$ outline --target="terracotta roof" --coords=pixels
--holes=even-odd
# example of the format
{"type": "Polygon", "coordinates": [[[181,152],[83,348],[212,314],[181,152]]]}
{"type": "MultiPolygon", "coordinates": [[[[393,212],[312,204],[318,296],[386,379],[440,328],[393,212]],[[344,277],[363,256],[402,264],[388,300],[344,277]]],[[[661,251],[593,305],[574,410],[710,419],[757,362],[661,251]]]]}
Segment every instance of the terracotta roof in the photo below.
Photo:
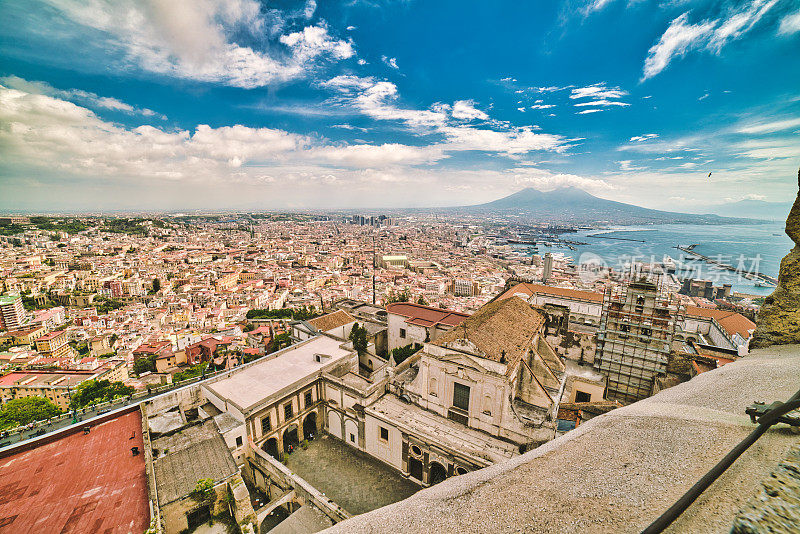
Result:
{"type": "Polygon", "coordinates": [[[716,309],[709,309],[692,306],[686,306],[686,314],[689,316],[714,319],[719,323],[721,327],[727,331],[729,335],[739,334],[745,339],[750,338],[757,325],[741,314],[731,311],[716,309]]]}
{"type": "Polygon", "coordinates": [[[337,328],[356,321],[356,319],[343,310],[340,310],[306,321],[318,330],[324,332],[337,328]]]}
{"type": "Polygon", "coordinates": [[[387,312],[407,318],[407,323],[427,327],[436,325],[455,326],[460,324],[470,316],[464,313],[407,302],[400,302],[386,305],[387,312]]]}
{"type": "Polygon", "coordinates": [[[485,358],[500,362],[504,355],[509,369],[513,369],[520,360],[532,346],[531,340],[535,334],[541,331],[546,318],[536,311],[526,302],[518,297],[488,303],[457,327],[439,337],[433,344],[444,347],[451,342],[465,338],[479,350],[485,354],[485,358]]]}
{"type": "Polygon", "coordinates": [[[509,298],[517,293],[524,293],[528,295],[540,294],[558,297],[602,303],[603,299],[603,294],[598,292],[551,286],[529,283],[519,283],[501,295],[497,300],[503,300],[509,298]]]}

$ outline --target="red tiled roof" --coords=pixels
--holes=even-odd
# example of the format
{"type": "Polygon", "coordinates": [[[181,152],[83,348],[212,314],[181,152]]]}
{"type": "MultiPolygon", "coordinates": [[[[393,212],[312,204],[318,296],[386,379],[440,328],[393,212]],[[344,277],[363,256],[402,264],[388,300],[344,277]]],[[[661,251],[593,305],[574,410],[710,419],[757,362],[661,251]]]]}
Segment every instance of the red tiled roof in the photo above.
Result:
{"type": "Polygon", "coordinates": [[[519,283],[501,295],[497,300],[504,300],[518,293],[524,293],[529,295],[540,294],[572,299],[602,303],[603,299],[603,294],[598,292],[565,288],[529,283],[519,283]]]}
{"type": "Polygon", "coordinates": [[[306,321],[319,331],[324,332],[346,325],[355,321],[356,319],[343,310],[338,310],[335,312],[331,313],[306,321]]]}
{"type": "Polygon", "coordinates": [[[440,324],[450,326],[457,326],[470,316],[467,314],[445,309],[436,308],[408,302],[400,302],[386,305],[387,312],[405,317],[408,323],[426,327],[440,324]]]}
{"type": "Polygon", "coordinates": [[[689,316],[711,319],[715,319],[731,336],[737,333],[745,339],[749,338],[757,325],[741,314],[731,311],[716,309],[710,309],[693,306],[686,306],[686,314],[689,316]]]}
{"type": "Polygon", "coordinates": [[[149,526],[149,509],[144,454],[132,456],[131,447],[136,446],[144,450],[141,432],[141,417],[138,409],[92,427],[89,435],[77,432],[48,443],[0,459],[0,529],[4,532],[121,533],[142,532],[149,526]]]}

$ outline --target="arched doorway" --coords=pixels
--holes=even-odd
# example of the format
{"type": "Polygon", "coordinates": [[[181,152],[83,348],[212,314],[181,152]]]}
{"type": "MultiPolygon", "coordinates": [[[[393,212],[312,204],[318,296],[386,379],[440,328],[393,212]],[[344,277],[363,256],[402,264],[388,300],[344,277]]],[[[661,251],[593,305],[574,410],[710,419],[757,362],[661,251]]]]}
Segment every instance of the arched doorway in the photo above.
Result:
{"type": "Polygon", "coordinates": [[[306,440],[313,440],[317,433],[317,421],[316,412],[310,412],[305,418],[303,422],[303,435],[306,440]]]}
{"type": "Polygon", "coordinates": [[[262,450],[271,456],[277,459],[279,458],[279,453],[277,439],[273,437],[267,440],[262,447],[262,450]]]}
{"type": "Polygon", "coordinates": [[[429,484],[434,485],[439,483],[447,478],[447,474],[446,470],[442,465],[437,462],[431,462],[429,469],[429,484]]]}
{"type": "Polygon", "coordinates": [[[330,410],[328,413],[328,432],[334,436],[340,439],[342,438],[342,422],[339,413],[334,410],[330,410]]]}
{"type": "Polygon", "coordinates": [[[293,451],[299,445],[298,430],[296,425],[294,425],[283,433],[283,448],[285,453],[289,453],[293,451]]]}

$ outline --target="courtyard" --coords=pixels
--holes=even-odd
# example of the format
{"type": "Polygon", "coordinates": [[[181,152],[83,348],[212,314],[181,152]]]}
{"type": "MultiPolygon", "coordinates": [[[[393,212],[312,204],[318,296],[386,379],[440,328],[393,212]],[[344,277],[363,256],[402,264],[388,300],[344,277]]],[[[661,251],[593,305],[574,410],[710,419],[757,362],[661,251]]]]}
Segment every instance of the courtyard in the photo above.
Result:
{"type": "Polygon", "coordinates": [[[418,491],[421,487],[369,455],[347,445],[335,438],[323,434],[309,443],[307,449],[298,448],[285,459],[288,468],[318,489],[351,514],[358,515],[404,499],[418,491]]]}

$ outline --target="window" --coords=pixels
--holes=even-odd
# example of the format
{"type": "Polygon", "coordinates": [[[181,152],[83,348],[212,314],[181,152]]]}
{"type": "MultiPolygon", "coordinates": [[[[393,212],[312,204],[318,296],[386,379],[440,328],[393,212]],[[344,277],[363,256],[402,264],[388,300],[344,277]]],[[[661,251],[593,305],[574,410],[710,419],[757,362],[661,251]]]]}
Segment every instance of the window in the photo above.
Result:
{"type": "Polygon", "coordinates": [[[241,447],[243,443],[243,441],[242,436],[237,436],[235,441],[237,447],[241,447]]]}
{"type": "Polygon", "coordinates": [[[350,441],[353,443],[355,443],[355,435],[352,433],[350,433],[350,441]]]}
{"type": "Polygon", "coordinates": [[[307,391],[304,396],[304,406],[307,407],[311,406],[313,403],[313,398],[312,393],[311,391],[307,391]]]}
{"type": "Polygon", "coordinates": [[[406,339],[406,329],[401,328],[400,331],[400,338],[406,339]]]}
{"type": "Polygon", "coordinates": [[[387,428],[381,427],[380,428],[380,440],[383,441],[388,442],[389,435],[388,430],[387,428]]]}
{"type": "Polygon", "coordinates": [[[270,417],[266,416],[261,420],[262,434],[264,434],[268,433],[271,429],[271,424],[270,417]]]}
{"type": "Polygon", "coordinates": [[[591,400],[591,395],[588,393],[581,391],[577,391],[576,393],[575,402],[590,402],[591,400]]]}
{"type": "Polygon", "coordinates": [[[492,414],[492,398],[489,394],[484,397],[484,401],[483,414],[491,416],[492,414]]]}
{"type": "Polygon", "coordinates": [[[462,410],[467,411],[469,410],[469,404],[470,390],[469,386],[457,383],[454,383],[453,402],[453,406],[462,410]]]}
{"type": "Polygon", "coordinates": [[[430,387],[430,395],[435,397],[438,396],[437,389],[437,382],[435,378],[431,378],[429,383],[430,387]]]}
{"type": "Polygon", "coordinates": [[[293,407],[291,401],[284,406],[285,421],[286,420],[288,420],[292,418],[293,414],[293,407]]]}

